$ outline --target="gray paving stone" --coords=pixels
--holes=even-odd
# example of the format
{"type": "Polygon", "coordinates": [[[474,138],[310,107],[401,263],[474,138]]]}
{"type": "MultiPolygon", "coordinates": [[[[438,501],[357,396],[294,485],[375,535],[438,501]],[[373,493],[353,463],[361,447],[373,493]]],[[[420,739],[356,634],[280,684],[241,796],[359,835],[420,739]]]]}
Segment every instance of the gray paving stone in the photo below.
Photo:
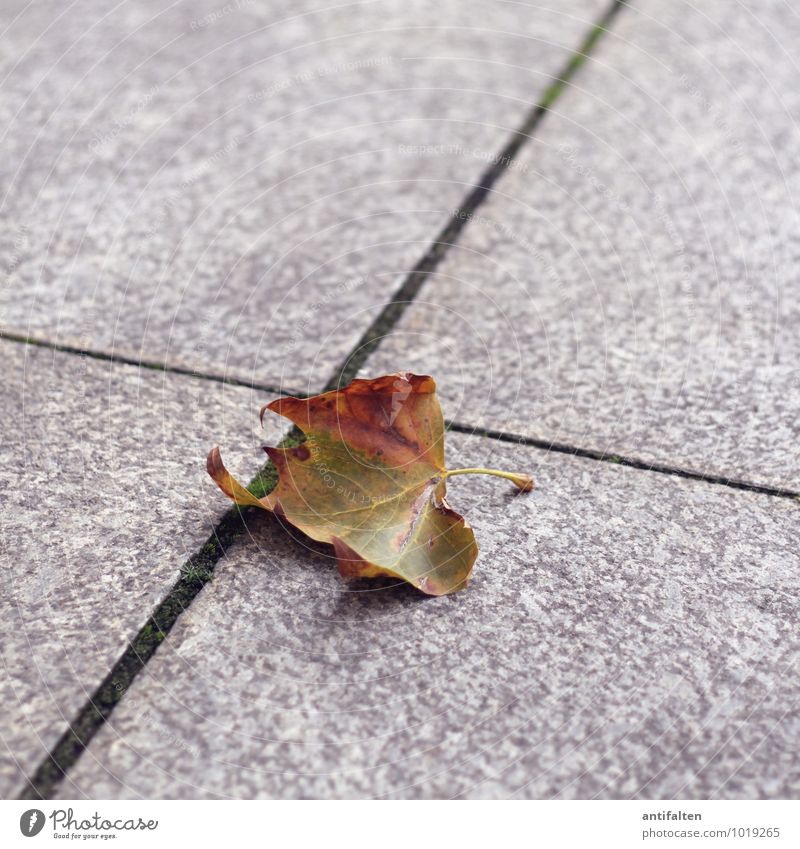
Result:
{"type": "MultiPolygon", "coordinates": [[[[0,646],[0,798],[15,795],[52,747],[175,580],[184,559],[198,550],[227,507],[205,475],[205,454],[218,441],[248,480],[262,463],[256,424],[259,399],[250,390],[75,356],[19,344],[0,342],[4,370],[0,457],[0,615],[3,636],[0,646]]],[[[264,439],[281,437],[270,422],[264,439]]]]}
{"type": "Polygon", "coordinates": [[[469,589],[441,599],[425,598],[406,585],[342,582],[328,553],[292,540],[267,517],[253,519],[250,537],[230,549],[216,576],[180,620],[60,789],[63,797],[507,797],[775,798],[800,795],[798,700],[800,696],[798,503],[783,499],[451,433],[449,466],[487,464],[534,473],[538,488],[528,496],[515,496],[497,479],[457,478],[449,499],[473,524],[482,551],[469,589]]]}
{"type": "Polygon", "coordinates": [[[4,139],[2,211],[0,325],[38,337],[296,388],[318,389],[347,355],[382,306],[566,60],[606,5],[602,0],[567,0],[553,10],[547,4],[364,2],[333,6],[318,1],[226,4],[148,1],[113,8],[97,2],[34,4],[10,26],[0,58],[5,78],[0,118],[4,139]]]}
{"type": "Polygon", "coordinates": [[[716,1],[701,4],[644,0],[623,9],[572,89],[566,92],[473,220],[395,331],[368,365],[371,372],[400,368],[436,375],[450,419],[777,487],[800,488],[800,335],[800,308],[793,292],[797,276],[800,114],[795,47],[800,37],[800,19],[787,3],[762,1],[744,6],[716,1]]]}

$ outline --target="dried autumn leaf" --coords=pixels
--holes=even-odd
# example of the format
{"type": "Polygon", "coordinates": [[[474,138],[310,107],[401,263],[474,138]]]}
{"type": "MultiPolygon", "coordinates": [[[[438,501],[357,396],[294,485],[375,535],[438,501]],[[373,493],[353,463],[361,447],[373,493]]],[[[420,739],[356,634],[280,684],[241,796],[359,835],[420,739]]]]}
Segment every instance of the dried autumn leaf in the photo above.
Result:
{"type": "Polygon", "coordinates": [[[255,506],[280,514],[309,537],[333,545],[341,575],[349,577],[393,576],[409,582],[427,594],[440,595],[465,587],[479,551],[470,525],[446,503],[446,478],[460,473],[486,473],[508,478],[523,492],[532,489],[531,477],[486,469],[446,470],[444,458],[444,424],[433,378],[403,372],[369,380],[357,379],[343,389],[304,399],[283,396],[262,408],[261,417],[267,409],[288,418],[306,434],[306,442],[292,448],[264,448],[278,470],[279,480],[274,490],[260,500],[234,479],[223,465],[218,448],[211,450],[207,462],[208,472],[225,494],[237,504],[255,506]]]}

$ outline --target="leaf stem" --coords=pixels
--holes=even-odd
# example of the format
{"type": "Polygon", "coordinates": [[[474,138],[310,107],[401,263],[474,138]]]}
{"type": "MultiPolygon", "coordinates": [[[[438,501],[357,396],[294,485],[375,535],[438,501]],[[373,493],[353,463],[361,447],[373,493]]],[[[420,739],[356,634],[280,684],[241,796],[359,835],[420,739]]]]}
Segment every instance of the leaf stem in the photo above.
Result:
{"type": "Polygon", "coordinates": [[[470,474],[486,474],[501,477],[512,481],[521,491],[526,492],[533,489],[533,480],[528,474],[512,473],[494,469],[474,467],[476,468],[465,468],[445,471],[445,478],[457,475],[470,474]]]}

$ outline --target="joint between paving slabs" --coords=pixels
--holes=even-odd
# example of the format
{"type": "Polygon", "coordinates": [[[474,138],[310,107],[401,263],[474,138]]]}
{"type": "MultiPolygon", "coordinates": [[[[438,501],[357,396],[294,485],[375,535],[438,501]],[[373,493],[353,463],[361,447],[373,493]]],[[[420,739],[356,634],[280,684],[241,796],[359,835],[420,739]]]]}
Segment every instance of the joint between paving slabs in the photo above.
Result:
{"type": "Polygon", "coordinates": [[[771,496],[800,501],[800,491],[733,479],[720,475],[713,475],[635,458],[601,450],[582,448],[562,443],[500,431],[486,429],[452,421],[446,421],[446,429],[461,433],[478,436],[512,444],[523,445],[550,452],[554,452],[632,468],[639,470],[694,480],[738,490],[754,492],[771,496]]]}
{"type": "MultiPolygon", "coordinates": [[[[97,732],[108,719],[115,706],[123,697],[140,671],[145,667],[178,619],[213,576],[217,565],[229,546],[246,530],[246,518],[256,514],[255,508],[233,506],[227,510],[199,551],[182,565],[179,578],[155,610],[51,751],[35,772],[20,795],[20,799],[51,799],[70,768],[74,765],[97,732]]],[[[277,484],[277,470],[269,461],[256,475],[247,488],[259,498],[266,494],[277,484]]],[[[293,447],[305,438],[300,430],[293,427],[280,443],[281,447],[293,447]]]]}
{"type": "Polygon", "coordinates": [[[465,199],[423,256],[363,335],[326,389],[335,389],[350,383],[385,337],[397,324],[408,307],[416,298],[429,275],[433,273],[449,250],[454,245],[478,208],[486,199],[497,181],[512,165],[521,148],[533,135],[553,104],[570,84],[575,75],[584,64],[600,38],[608,29],[621,8],[627,4],[626,0],[614,0],[593,26],[577,50],[571,54],[563,69],[550,84],[540,99],[532,108],[524,121],[468,194],[465,199]]]}
{"type": "Polygon", "coordinates": [[[190,368],[157,361],[59,343],[31,336],[0,330],[0,340],[8,341],[100,361],[137,367],[149,370],[189,377],[202,380],[247,388],[279,395],[283,391],[267,384],[205,372],[190,368]]]}
{"type": "MultiPolygon", "coordinates": [[[[150,660],[179,617],[213,576],[216,566],[228,545],[243,532],[244,518],[252,508],[233,507],[226,512],[202,548],[181,567],[181,576],[45,759],[29,779],[19,799],[51,798],[96,733],[107,720],[138,674],[150,660]]],[[[514,158],[574,76],[622,6],[626,5],[625,0],[614,0],[569,59],[561,73],[556,77],[492,165],[472,189],[458,210],[383,309],[327,385],[326,391],[350,383],[389,330],[395,326],[426,280],[458,238],[474,212],[486,198],[497,180],[512,163],[514,158]]],[[[63,345],[7,332],[0,332],[0,338],[40,346],[67,353],[237,385],[279,394],[275,388],[177,367],[63,345]]],[[[269,461],[255,476],[247,488],[261,498],[275,486],[277,472],[269,461]]],[[[305,436],[294,427],[281,442],[283,448],[298,444],[305,436]]]]}

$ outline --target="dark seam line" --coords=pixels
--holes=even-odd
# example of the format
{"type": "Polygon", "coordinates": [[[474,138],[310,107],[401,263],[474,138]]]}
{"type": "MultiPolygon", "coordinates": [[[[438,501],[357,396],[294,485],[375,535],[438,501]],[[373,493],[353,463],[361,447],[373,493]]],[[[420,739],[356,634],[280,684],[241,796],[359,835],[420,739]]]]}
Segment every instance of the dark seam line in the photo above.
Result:
{"type": "Polygon", "coordinates": [[[263,383],[207,373],[186,367],[171,365],[153,360],[139,359],[123,355],[72,346],[6,331],[0,331],[0,340],[24,344],[105,362],[134,366],[150,370],[190,377],[202,380],[258,390],[274,394],[280,394],[285,391],[263,383]]]}
{"type": "Polygon", "coordinates": [[[499,431],[489,430],[460,423],[447,421],[446,425],[448,430],[466,434],[475,435],[496,440],[589,459],[651,472],[679,477],[727,487],[733,489],[754,492],[771,496],[796,500],[800,499],[800,491],[780,488],[737,480],[721,476],[707,474],[624,456],[614,453],[578,447],[556,442],[499,431]]]}
{"type": "MultiPolygon", "coordinates": [[[[181,567],[181,576],[138,633],[27,783],[18,799],[50,799],[96,734],[108,720],[114,708],[152,657],[181,614],[213,576],[214,570],[226,548],[242,532],[242,521],[251,508],[232,508],[227,511],[202,548],[181,567]]],[[[615,0],[545,92],[539,103],[503,150],[495,164],[484,174],[479,185],[475,186],[456,214],[362,338],[326,388],[334,388],[357,373],[388,328],[397,322],[410,302],[418,293],[428,274],[433,270],[463,229],[472,213],[480,204],[582,64],[588,53],[627,0],[615,0]]],[[[86,356],[273,391],[277,390],[244,382],[238,383],[209,375],[200,375],[189,369],[181,370],[112,355],[90,352],[9,334],[0,334],[4,338],[86,356]]],[[[287,439],[297,438],[293,432],[287,439]]]]}
{"type": "Polygon", "coordinates": [[[225,553],[226,547],[241,535],[245,513],[233,506],[224,515],[198,553],[192,556],[181,568],[181,575],[126,649],[31,777],[27,779],[27,786],[19,795],[19,799],[51,799],[69,770],[78,760],[94,736],[109,718],[113,710],[154,654],[179,617],[211,578],[217,563],[225,553]]]}
{"type": "Polygon", "coordinates": [[[448,251],[457,241],[478,207],[484,202],[496,182],[514,162],[515,158],[527,140],[532,136],[551,107],[584,63],[602,34],[606,31],[621,8],[627,4],[627,0],[614,0],[587,35],[576,52],[572,54],[560,73],[550,84],[539,101],[532,109],[528,116],[467,196],[426,252],[368,328],[326,389],[334,389],[346,385],[355,377],[382,340],[396,325],[409,305],[413,302],[430,274],[434,272],[448,251]]]}

